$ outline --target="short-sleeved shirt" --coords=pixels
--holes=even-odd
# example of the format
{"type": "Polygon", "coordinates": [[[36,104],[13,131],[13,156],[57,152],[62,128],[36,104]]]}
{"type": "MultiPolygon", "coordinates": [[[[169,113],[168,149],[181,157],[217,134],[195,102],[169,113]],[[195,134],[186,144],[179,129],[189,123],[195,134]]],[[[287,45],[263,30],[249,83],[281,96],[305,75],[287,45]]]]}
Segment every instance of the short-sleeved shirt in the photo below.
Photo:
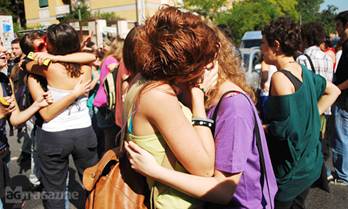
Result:
{"type": "MultiPolygon", "coordinates": [[[[255,107],[251,105],[246,97],[240,94],[232,96],[226,96],[222,101],[220,105],[216,120],[215,139],[216,156],[215,165],[216,169],[223,172],[234,174],[242,172],[241,178],[234,194],[231,198],[233,204],[225,208],[239,209],[241,208],[256,209],[263,208],[262,203],[262,195],[260,177],[261,176],[260,167],[259,155],[256,144],[256,138],[253,133],[254,127],[254,115],[255,107]]],[[[277,186],[269,155],[266,141],[261,122],[257,117],[257,122],[261,130],[261,138],[263,151],[264,155],[269,187],[269,192],[265,182],[263,193],[266,200],[266,208],[271,208],[271,203],[274,207],[273,201],[277,190],[277,186]]],[[[207,115],[211,118],[216,107],[212,107],[207,115]]]]}
{"type": "Polygon", "coordinates": [[[309,187],[319,178],[323,162],[323,158],[321,150],[321,144],[319,139],[320,131],[320,120],[317,102],[323,93],[326,87],[326,82],[325,78],[310,71],[303,65],[302,70],[303,82],[301,86],[295,93],[281,96],[270,96],[266,103],[265,120],[269,124],[268,129],[269,134],[267,138],[274,171],[277,178],[278,188],[276,199],[280,201],[291,201],[309,187]]]}

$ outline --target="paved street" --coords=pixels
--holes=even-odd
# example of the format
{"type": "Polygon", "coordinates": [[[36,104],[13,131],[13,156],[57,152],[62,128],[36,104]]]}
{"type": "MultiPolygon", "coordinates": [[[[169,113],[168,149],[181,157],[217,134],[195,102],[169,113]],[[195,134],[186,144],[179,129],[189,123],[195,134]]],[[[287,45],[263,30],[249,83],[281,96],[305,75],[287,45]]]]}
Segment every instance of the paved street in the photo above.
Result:
{"type": "MultiPolygon", "coordinates": [[[[309,195],[307,203],[308,205],[308,209],[348,209],[348,187],[338,186],[331,186],[332,192],[329,194],[318,189],[312,189],[309,195]]],[[[16,130],[15,132],[15,136],[9,138],[12,152],[11,157],[11,161],[9,164],[10,170],[10,174],[12,178],[12,185],[19,185],[23,186],[23,190],[27,190],[29,186],[29,179],[28,181],[30,162],[24,164],[19,167],[16,161],[19,156],[20,152],[21,145],[17,143],[16,130]]],[[[70,160],[70,170],[69,191],[72,192],[76,191],[81,195],[82,188],[81,187],[72,162],[70,160]]],[[[41,209],[43,208],[41,200],[26,200],[24,203],[24,209],[41,209]]],[[[70,201],[70,208],[73,209],[78,208],[82,208],[80,198],[76,198],[70,201]]]]}

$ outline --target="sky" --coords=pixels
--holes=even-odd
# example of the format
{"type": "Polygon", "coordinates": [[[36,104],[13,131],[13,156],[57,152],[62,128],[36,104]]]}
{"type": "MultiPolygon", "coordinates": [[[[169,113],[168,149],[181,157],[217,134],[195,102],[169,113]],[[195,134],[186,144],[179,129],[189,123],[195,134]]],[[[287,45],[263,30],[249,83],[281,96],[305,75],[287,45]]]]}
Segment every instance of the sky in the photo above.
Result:
{"type": "Polygon", "coordinates": [[[323,4],[321,6],[321,10],[326,9],[327,7],[327,5],[333,5],[337,7],[338,8],[338,12],[346,10],[348,10],[348,1],[346,0],[325,0],[323,4]]]}

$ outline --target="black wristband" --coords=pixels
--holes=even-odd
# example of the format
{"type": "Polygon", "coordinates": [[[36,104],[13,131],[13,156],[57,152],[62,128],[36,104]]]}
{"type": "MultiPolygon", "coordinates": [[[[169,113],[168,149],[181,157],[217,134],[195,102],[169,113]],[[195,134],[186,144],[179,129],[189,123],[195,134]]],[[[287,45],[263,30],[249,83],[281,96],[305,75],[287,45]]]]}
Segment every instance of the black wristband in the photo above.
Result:
{"type": "Polygon", "coordinates": [[[195,126],[205,126],[209,128],[212,128],[213,126],[213,122],[207,120],[203,120],[195,119],[196,120],[192,120],[192,125],[195,126]]]}

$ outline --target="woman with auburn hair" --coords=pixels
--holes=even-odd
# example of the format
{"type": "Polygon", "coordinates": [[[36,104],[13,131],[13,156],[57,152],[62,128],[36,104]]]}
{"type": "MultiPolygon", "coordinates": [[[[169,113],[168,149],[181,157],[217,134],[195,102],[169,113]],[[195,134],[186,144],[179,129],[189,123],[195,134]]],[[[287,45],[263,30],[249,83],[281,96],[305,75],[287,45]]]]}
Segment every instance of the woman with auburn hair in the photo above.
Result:
{"type": "MultiPolygon", "coordinates": [[[[216,80],[217,75],[213,63],[219,48],[218,39],[213,30],[206,26],[199,17],[187,12],[182,12],[174,7],[164,7],[146,21],[144,27],[139,28],[135,45],[135,55],[134,60],[138,74],[134,79],[125,99],[124,114],[127,118],[128,130],[128,140],[132,141],[151,153],[156,159],[158,163],[170,169],[202,176],[212,176],[214,168],[214,145],[210,127],[213,123],[207,117],[204,106],[204,94],[216,80]],[[192,97],[191,110],[178,101],[177,95],[185,91],[192,97]],[[202,80],[203,75],[209,78],[202,80]],[[192,125],[192,120],[196,122],[192,125]]],[[[146,178],[151,191],[153,208],[160,209],[178,209],[201,208],[203,203],[150,178],[146,178]]]]}
{"type": "Polygon", "coordinates": [[[255,96],[250,86],[246,85],[245,75],[240,66],[240,60],[233,50],[234,47],[224,34],[215,26],[211,25],[215,33],[219,36],[221,48],[218,54],[218,66],[216,62],[215,68],[218,68],[218,80],[216,85],[207,94],[208,98],[206,104],[209,118],[213,119],[216,113],[214,137],[215,139],[215,171],[213,177],[205,177],[188,174],[168,169],[158,164],[151,155],[132,142],[126,143],[126,148],[129,154],[132,167],[137,171],[155,180],[196,198],[215,203],[220,204],[220,208],[246,208],[253,209],[272,208],[275,194],[277,190],[276,182],[272,168],[265,137],[260,119],[258,118],[256,109],[253,103],[255,96]],[[257,143],[258,139],[260,140],[262,152],[259,154],[257,143]],[[256,127],[259,127],[260,138],[257,138],[255,133],[256,127]],[[263,162],[265,171],[261,170],[260,158],[263,158],[263,162]]]}

